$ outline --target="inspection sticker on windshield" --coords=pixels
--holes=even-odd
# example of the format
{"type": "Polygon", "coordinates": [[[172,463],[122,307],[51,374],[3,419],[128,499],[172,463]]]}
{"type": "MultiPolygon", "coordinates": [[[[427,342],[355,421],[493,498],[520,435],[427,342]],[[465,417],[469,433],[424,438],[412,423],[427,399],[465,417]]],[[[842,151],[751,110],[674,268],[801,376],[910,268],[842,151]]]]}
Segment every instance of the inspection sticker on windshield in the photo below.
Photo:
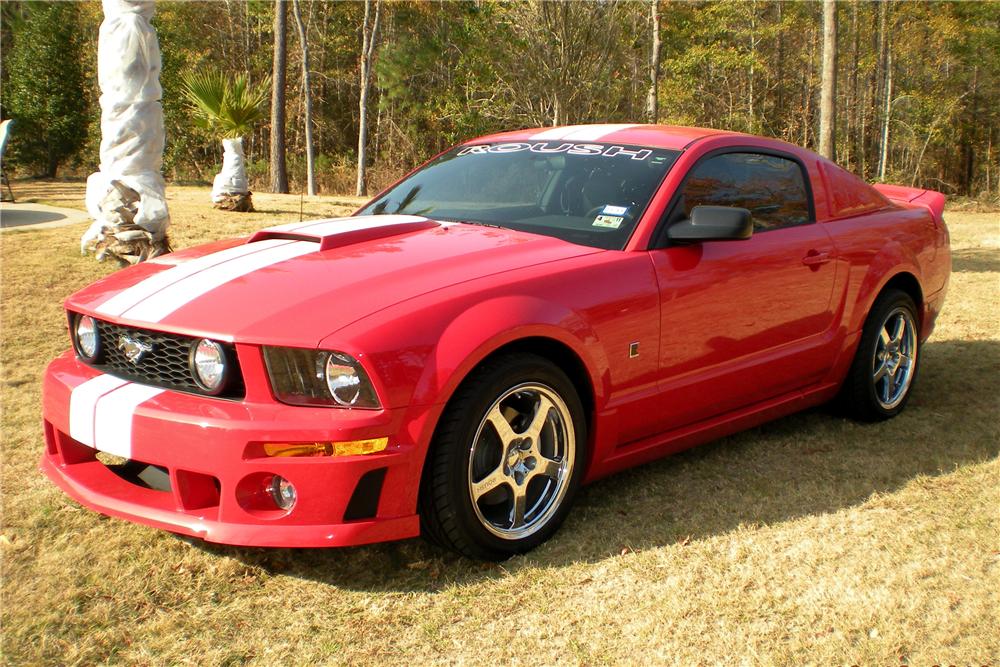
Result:
{"type": "Polygon", "coordinates": [[[603,209],[602,213],[611,216],[623,216],[627,213],[628,207],[624,206],[620,206],[606,205],[603,209]]]}
{"type": "Polygon", "coordinates": [[[623,217],[619,216],[603,215],[598,215],[593,222],[593,226],[618,229],[623,221],[623,217]]]}

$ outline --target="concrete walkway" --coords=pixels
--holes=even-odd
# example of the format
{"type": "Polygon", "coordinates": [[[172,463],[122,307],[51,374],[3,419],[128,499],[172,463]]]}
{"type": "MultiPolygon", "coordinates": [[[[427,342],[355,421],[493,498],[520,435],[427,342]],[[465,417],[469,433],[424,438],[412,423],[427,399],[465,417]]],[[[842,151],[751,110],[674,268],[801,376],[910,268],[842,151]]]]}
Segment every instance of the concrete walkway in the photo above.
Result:
{"type": "Polygon", "coordinates": [[[90,218],[86,211],[75,209],[65,208],[33,203],[17,203],[3,202],[0,206],[0,232],[5,232],[19,228],[40,229],[58,227],[88,222],[90,218]]]}

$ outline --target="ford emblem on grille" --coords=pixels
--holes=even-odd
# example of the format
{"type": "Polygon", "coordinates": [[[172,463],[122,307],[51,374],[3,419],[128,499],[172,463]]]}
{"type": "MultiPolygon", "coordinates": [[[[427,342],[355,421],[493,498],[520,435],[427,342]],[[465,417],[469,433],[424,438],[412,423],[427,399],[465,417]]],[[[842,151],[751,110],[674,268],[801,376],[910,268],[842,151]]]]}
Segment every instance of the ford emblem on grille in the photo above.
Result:
{"type": "Polygon", "coordinates": [[[131,337],[127,335],[120,335],[117,346],[121,350],[122,350],[127,360],[136,366],[145,355],[153,350],[153,345],[131,337]]]}

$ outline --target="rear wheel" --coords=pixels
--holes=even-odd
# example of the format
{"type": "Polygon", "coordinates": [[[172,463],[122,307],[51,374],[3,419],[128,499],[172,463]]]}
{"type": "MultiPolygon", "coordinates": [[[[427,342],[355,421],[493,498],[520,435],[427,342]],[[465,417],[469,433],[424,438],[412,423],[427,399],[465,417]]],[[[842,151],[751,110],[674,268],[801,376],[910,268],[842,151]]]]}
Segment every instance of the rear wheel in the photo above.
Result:
{"type": "Polygon", "coordinates": [[[421,518],[425,534],[440,544],[472,558],[499,560],[530,550],[551,536],[565,518],[580,480],[585,460],[586,427],[582,405],[573,384],[560,369],[546,359],[530,354],[514,354],[489,362],[463,383],[443,415],[428,460],[421,497],[421,518]]]}
{"type": "Polygon", "coordinates": [[[902,411],[908,401],[918,368],[920,346],[916,305],[910,296],[900,290],[888,290],[876,300],[865,324],[859,345],[841,396],[843,403],[851,416],[862,421],[878,421],[890,418],[902,411]]]}

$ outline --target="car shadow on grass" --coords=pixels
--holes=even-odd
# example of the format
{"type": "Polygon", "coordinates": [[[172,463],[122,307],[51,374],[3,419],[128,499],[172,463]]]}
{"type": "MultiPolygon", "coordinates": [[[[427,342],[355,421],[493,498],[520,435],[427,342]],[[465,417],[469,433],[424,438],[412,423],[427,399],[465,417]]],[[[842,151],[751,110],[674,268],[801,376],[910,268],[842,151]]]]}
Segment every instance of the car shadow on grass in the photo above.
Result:
{"type": "Polygon", "coordinates": [[[233,557],[271,574],[304,578],[351,590],[433,592],[492,579],[500,579],[527,568],[554,568],[617,557],[623,552],[683,544],[732,531],[740,527],[773,525],[806,516],[830,513],[862,503],[876,493],[893,493],[918,476],[947,474],[960,466],[993,459],[1000,453],[1000,427],[996,418],[1000,405],[993,382],[1000,367],[1000,343],[989,341],[933,341],[925,346],[920,378],[907,409],[897,418],[880,424],[858,424],[825,407],[806,411],[604,479],[582,489],[566,523],[550,541],[529,554],[498,564],[478,563],[450,554],[420,540],[338,549],[245,549],[193,542],[199,549],[233,557]]]}
{"type": "Polygon", "coordinates": [[[989,248],[965,248],[952,250],[952,269],[956,272],[1000,272],[1000,250],[989,248]]]}

